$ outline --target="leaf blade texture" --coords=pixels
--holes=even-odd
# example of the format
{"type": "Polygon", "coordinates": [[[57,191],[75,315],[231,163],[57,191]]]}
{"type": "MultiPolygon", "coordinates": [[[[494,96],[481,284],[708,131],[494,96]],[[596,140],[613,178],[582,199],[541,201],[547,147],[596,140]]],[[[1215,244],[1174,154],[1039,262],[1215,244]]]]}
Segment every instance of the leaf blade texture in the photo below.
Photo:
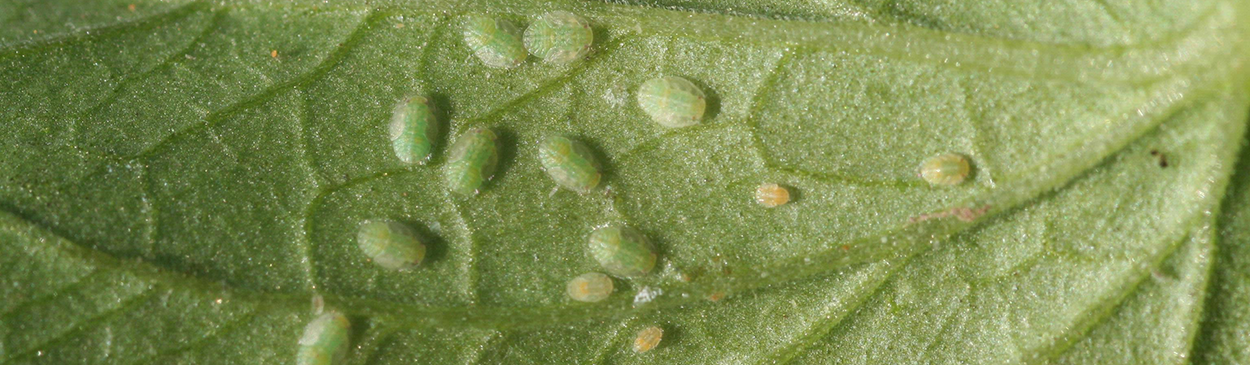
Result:
{"type": "Polygon", "coordinates": [[[0,249],[0,363],[292,363],[315,297],[352,320],[349,364],[450,363],[723,363],[727,364],[986,363],[1150,364],[1246,362],[1244,214],[1250,6],[1238,1],[1030,1],[1007,3],[929,1],[379,1],[299,2],[176,1],[0,2],[0,249]],[[510,70],[483,67],[463,41],[460,18],[481,13],[522,24],[550,11],[570,11],[591,21],[595,43],[585,59],[564,66],[529,60],[510,70]],[[564,292],[570,278],[600,269],[584,247],[590,231],[615,222],[640,229],[657,247],[660,262],[648,276],[617,280],[615,293],[598,303],[572,302],[564,292]],[[501,138],[497,173],[476,196],[451,195],[443,179],[449,139],[473,128],[489,128],[501,138]],[[701,124],[672,130],[656,125],[635,103],[638,84],[666,74],[689,79],[708,95],[701,124]],[[556,190],[540,165],[537,140],[560,134],[586,142],[604,168],[600,194],[556,190]],[[443,131],[427,166],[397,161],[387,131],[393,107],[405,95],[428,95],[443,131]],[[395,219],[429,240],[424,262],[410,271],[388,271],[367,261],[354,242],[359,221],[395,219]],[[932,187],[917,175],[925,158],[945,153],[967,155],[974,171],[960,186],[932,187]],[[766,181],[790,188],[792,201],[771,210],[756,205],[754,191],[766,181]],[[661,346],[640,355],[630,345],[638,331],[651,325],[665,329],[661,346]]]}

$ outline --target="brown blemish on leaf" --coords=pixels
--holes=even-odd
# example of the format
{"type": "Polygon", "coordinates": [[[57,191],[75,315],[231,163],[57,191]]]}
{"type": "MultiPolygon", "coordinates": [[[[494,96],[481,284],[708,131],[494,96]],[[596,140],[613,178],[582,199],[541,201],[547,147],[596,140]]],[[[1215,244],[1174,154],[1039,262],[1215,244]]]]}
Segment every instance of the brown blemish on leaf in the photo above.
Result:
{"type": "Polygon", "coordinates": [[[950,217],[954,217],[964,222],[970,222],[975,220],[986,213],[990,209],[991,205],[985,205],[975,208],[961,207],[957,207],[944,211],[933,213],[926,213],[909,219],[909,223],[917,223],[929,220],[950,217]]]}

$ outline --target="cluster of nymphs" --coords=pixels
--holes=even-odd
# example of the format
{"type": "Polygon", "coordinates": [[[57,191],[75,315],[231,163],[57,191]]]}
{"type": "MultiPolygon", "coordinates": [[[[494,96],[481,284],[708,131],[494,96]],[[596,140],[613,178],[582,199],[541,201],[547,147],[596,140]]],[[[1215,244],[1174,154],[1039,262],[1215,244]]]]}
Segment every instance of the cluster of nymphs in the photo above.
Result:
{"type": "Polygon", "coordinates": [[[465,42],[474,53],[486,66],[496,68],[512,68],[523,64],[528,55],[532,54],[547,63],[564,64],[575,61],[583,57],[590,51],[593,44],[593,30],[589,23],[582,17],[566,11],[555,11],[543,15],[527,27],[523,34],[517,26],[507,20],[478,15],[468,17],[465,21],[463,33],[465,42]]]}
{"type": "MultiPolygon", "coordinates": [[[[565,64],[584,58],[593,47],[593,29],[584,18],[569,12],[557,11],[543,15],[522,32],[509,21],[483,16],[471,16],[465,20],[463,33],[465,43],[485,66],[496,68],[511,68],[522,65],[530,53],[548,63],[565,64]]],[[[443,175],[451,192],[465,196],[475,196],[486,182],[493,178],[499,157],[499,136],[489,128],[474,128],[461,133],[449,149],[443,175]]],[[[707,98],[699,86],[682,77],[662,76],[645,81],[637,89],[637,106],[655,122],[665,128],[684,128],[700,123],[707,108],[707,98]]],[[[657,262],[656,250],[643,233],[623,224],[609,224],[594,229],[588,237],[588,253],[604,271],[619,278],[635,278],[651,273],[657,262]]],[[[389,137],[395,156],[404,164],[425,164],[432,154],[440,129],[430,100],[423,96],[413,95],[402,99],[393,110],[389,126],[389,137]]],[[[603,178],[602,167],[588,147],[575,139],[563,136],[549,136],[538,143],[538,157],[543,169],[558,186],[583,195],[600,188],[603,178]]],[[[362,222],[358,228],[357,243],[361,251],[375,264],[390,270],[406,270],[421,264],[426,252],[422,238],[406,224],[390,219],[373,219],[362,222]]],[[[325,311],[308,324],[299,342],[298,364],[336,364],[347,352],[349,320],[337,311],[325,311]]],[[[920,176],[933,185],[957,185],[972,171],[967,158],[956,154],[943,154],[925,161],[920,168],[920,176]]],[[[567,297],[580,302],[598,302],[608,298],[614,291],[613,277],[591,271],[571,279],[566,286],[567,297]]],[[[774,208],[787,204],[791,199],[790,189],[775,183],[765,183],[758,186],[754,198],[763,207],[774,208]]],[[[639,332],[633,344],[634,351],[641,353],[652,349],[659,343],[663,330],[650,325],[639,332]]],[[[708,298],[718,300],[724,293],[718,293],[708,298]]]]}
{"type": "MultiPolygon", "coordinates": [[[[584,57],[593,45],[593,32],[588,22],[580,16],[566,12],[553,12],[544,15],[526,29],[522,43],[520,31],[507,21],[480,16],[469,17],[464,24],[465,42],[486,67],[511,68],[520,65],[530,53],[549,63],[568,63],[584,57]]],[[[494,175],[499,157],[499,136],[489,128],[474,128],[461,133],[448,150],[443,174],[449,191],[464,196],[474,196],[494,175]]],[[[404,164],[424,165],[433,153],[440,128],[430,99],[420,95],[411,95],[400,100],[392,112],[388,130],[390,144],[397,159],[404,164]]],[[[607,273],[625,278],[647,275],[655,266],[658,254],[642,232],[621,224],[609,224],[596,229],[589,235],[589,254],[607,273]]],[[[401,271],[419,266],[426,255],[426,246],[419,234],[407,224],[391,219],[370,219],[359,224],[356,244],[370,261],[385,269],[401,271]]],[[[558,186],[582,194],[587,194],[601,187],[602,167],[585,144],[565,136],[550,136],[539,142],[538,158],[543,169],[558,186]]],[[[698,124],[706,107],[706,98],[700,89],[687,80],[674,77],[661,77],[646,82],[640,90],[639,105],[659,124],[672,128],[698,124]]],[[[297,356],[299,365],[326,365],[339,363],[348,351],[350,321],[340,311],[319,311],[319,315],[306,326],[297,356]]],[[[587,273],[567,282],[567,293],[574,301],[595,302],[607,298],[613,291],[613,279],[602,273],[587,273]]],[[[652,325],[640,331],[632,348],[639,353],[649,351],[658,344],[663,330],[652,325]]]]}

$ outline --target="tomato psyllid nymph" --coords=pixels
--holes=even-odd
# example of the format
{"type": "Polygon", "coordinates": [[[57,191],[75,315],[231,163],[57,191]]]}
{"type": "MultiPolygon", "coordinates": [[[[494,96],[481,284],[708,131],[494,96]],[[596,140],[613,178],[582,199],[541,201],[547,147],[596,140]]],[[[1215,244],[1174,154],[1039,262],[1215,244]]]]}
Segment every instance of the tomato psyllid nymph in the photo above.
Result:
{"type": "Polygon", "coordinates": [[[357,239],[359,248],[376,264],[385,268],[395,270],[401,270],[410,268],[420,264],[426,254],[426,248],[415,231],[405,224],[391,220],[370,220],[362,223],[358,230],[357,239]]]}
{"type": "Polygon", "coordinates": [[[657,260],[657,256],[652,245],[642,233],[634,229],[620,225],[608,225],[595,230],[589,237],[589,250],[592,257],[607,271],[611,274],[624,277],[635,277],[645,275],[651,271],[657,260]]]}
{"type": "Polygon", "coordinates": [[[657,123],[668,128],[686,127],[699,123],[703,117],[707,104],[705,95],[701,89],[691,82],[683,78],[671,76],[666,76],[645,81],[638,90],[637,99],[640,108],[657,123]]]}
{"type": "Polygon", "coordinates": [[[454,192],[465,195],[475,194],[482,185],[493,177],[498,161],[498,136],[489,129],[475,128],[464,133],[459,138],[450,148],[445,175],[449,189],[454,192]]]}
{"type": "Polygon", "coordinates": [[[569,281],[566,288],[567,295],[574,300],[582,302],[597,302],[605,299],[613,293],[614,289],[612,279],[605,274],[592,272],[581,275],[569,281]]]}
{"type": "Polygon", "coordinates": [[[395,155],[402,162],[408,164],[423,164],[428,160],[438,133],[438,126],[429,100],[421,96],[412,96],[402,99],[394,109],[389,127],[389,135],[395,155]]]}
{"type": "Polygon", "coordinates": [[[930,158],[923,163],[920,168],[920,174],[922,178],[931,184],[938,185],[956,185],[962,182],[967,178],[971,171],[971,165],[967,158],[962,155],[951,153],[947,153],[930,158]]]}
{"type": "Polygon", "coordinates": [[[296,365],[332,365],[341,364],[349,349],[349,338],[350,322],[344,315],[336,311],[328,311],[320,315],[308,324],[298,342],[299,346],[296,365]]]}
{"type": "Polygon", "coordinates": [[[590,149],[580,142],[565,137],[553,136],[545,139],[539,144],[539,159],[545,172],[560,186],[579,193],[585,194],[597,188],[602,178],[599,166],[590,149]]]}
{"type": "Polygon", "coordinates": [[[530,53],[546,62],[560,64],[572,62],[584,56],[590,49],[593,43],[593,31],[589,23],[578,15],[564,11],[556,11],[545,14],[526,28],[524,35],[524,44],[530,53]]]}
{"type": "Polygon", "coordinates": [[[764,207],[771,208],[777,207],[786,204],[790,201],[790,193],[787,188],[774,183],[764,183],[757,188],[755,194],[755,199],[758,204],[764,207]]]}
{"type": "Polygon", "coordinates": [[[511,68],[519,65],[524,61],[528,54],[523,44],[521,31],[509,21],[480,15],[465,18],[463,33],[465,43],[486,66],[496,68],[511,68]]]}
{"type": "Polygon", "coordinates": [[[656,348],[662,339],[663,331],[660,327],[654,326],[649,326],[638,333],[633,342],[633,350],[638,353],[644,353],[656,348]]]}

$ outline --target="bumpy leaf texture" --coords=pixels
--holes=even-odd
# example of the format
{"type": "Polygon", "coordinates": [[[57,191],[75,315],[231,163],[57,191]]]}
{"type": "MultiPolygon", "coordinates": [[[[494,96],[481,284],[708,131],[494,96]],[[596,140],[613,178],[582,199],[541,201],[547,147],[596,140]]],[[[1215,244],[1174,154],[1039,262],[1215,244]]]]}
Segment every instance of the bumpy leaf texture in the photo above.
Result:
{"type": "Polygon", "coordinates": [[[1249,2],[1231,0],[1029,0],[1025,1],[871,0],[677,0],[609,2],[563,0],[297,1],[3,0],[0,14],[0,362],[18,364],[291,364],[315,296],[353,321],[349,364],[646,363],[682,364],[1047,363],[1095,364],[1250,363],[1250,156],[1243,149],[1248,101],[1249,2]],[[566,66],[531,60],[511,71],[484,67],[464,44],[460,24],[466,14],[486,14],[523,24],[555,9],[571,11],[591,20],[597,40],[589,57],[566,66]],[[659,247],[660,265],[650,276],[616,280],[617,292],[599,304],[570,301],[563,292],[568,279],[601,268],[586,254],[586,237],[594,226],[622,222],[642,230],[659,247]],[[474,197],[449,194],[441,176],[449,140],[473,127],[492,127],[502,138],[500,173],[474,197]],[[413,93],[432,97],[445,132],[428,166],[403,165],[391,152],[386,127],[395,102],[413,93]],[[663,74],[691,79],[710,96],[708,117],[698,126],[668,130],[650,121],[634,102],[637,84],[663,74]],[[605,189],[585,196],[558,189],[539,167],[537,141],[558,133],[587,142],[606,166],[605,189]],[[356,248],[355,230],[360,221],[376,218],[403,220],[430,240],[426,261],[415,270],[396,272],[374,265],[356,248]],[[916,175],[922,160],[949,151],[970,157],[975,170],[967,183],[951,187],[931,187],[916,175]],[[751,194],[764,181],[791,187],[795,200],[773,210],[756,205],[751,194]],[[636,332],[652,324],[665,329],[659,348],[639,354],[630,349],[636,332]]]}

